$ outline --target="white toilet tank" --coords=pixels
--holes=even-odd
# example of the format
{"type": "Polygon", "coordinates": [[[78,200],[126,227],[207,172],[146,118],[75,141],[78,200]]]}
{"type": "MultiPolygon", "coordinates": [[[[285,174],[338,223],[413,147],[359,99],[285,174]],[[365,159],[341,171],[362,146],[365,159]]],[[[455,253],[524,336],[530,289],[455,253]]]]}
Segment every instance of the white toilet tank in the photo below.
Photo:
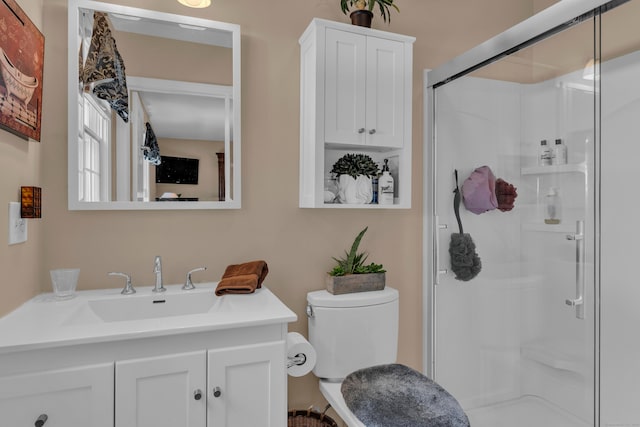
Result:
{"type": "Polygon", "coordinates": [[[308,311],[309,340],[318,355],[313,373],[319,378],[341,381],[350,373],[358,369],[380,364],[395,363],[397,355],[399,301],[397,289],[387,287],[380,291],[373,291],[334,295],[324,290],[307,293],[308,311]]]}

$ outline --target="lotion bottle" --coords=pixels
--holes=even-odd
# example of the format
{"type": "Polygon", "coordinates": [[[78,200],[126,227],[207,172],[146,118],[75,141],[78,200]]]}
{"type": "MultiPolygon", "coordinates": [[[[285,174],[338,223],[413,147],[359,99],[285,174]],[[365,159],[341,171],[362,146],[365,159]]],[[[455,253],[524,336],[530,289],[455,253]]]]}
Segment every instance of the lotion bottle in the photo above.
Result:
{"type": "Polygon", "coordinates": [[[378,180],[378,204],[383,205],[393,205],[394,201],[394,180],[389,171],[388,159],[384,159],[384,165],[382,169],[382,174],[378,180]]]}

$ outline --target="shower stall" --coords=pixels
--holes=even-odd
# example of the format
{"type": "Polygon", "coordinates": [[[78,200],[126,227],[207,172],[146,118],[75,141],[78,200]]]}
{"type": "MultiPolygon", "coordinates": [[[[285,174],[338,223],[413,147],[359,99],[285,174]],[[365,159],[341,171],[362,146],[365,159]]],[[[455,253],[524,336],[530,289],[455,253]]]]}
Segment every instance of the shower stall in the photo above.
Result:
{"type": "Polygon", "coordinates": [[[640,291],[635,266],[640,264],[640,233],[635,223],[640,207],[640,52],[640,1],[563,0],[437,69],[425,72],[425,257],[424,288],[425,372],[458,398],[474,427],[640,427],[640,307],[640,291]],[[451,270],[449,247],[452,233],[460,232],[454,212],[455,170],[461,186],[476,168],[488,165],[495,176],[515,186],[517,193],[513,210],[490,208],[479,215],[460,205],[461,223],[474,242],[483,268],[471,281],[458,280],[451,270]]]}

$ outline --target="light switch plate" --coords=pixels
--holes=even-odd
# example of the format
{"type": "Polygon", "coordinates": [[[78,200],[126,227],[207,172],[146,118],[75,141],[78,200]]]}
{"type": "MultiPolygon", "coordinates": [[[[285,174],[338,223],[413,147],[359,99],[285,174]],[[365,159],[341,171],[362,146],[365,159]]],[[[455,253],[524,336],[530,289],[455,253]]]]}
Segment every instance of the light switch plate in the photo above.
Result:
{"type": "Polygon", "coordinates": [[[9,202],[9,207],[8,241],[9,245],[11,245],[25,242],[27,239],[27,220],[22,218],[20,210],[21,208],[20,203],[16,202],[9,202]]]}

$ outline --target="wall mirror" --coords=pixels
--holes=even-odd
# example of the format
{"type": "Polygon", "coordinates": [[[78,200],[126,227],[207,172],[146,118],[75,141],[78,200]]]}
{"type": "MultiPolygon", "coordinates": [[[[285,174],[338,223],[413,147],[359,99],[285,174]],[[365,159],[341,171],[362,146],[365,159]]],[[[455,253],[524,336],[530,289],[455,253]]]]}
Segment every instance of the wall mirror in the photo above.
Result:
{"type": "Polygon", "coordinates": [[[240,208],[240,29],[239,25],[86,0],[69,0],[68,79],[68,205],[70,210],[130,210],[217,209],[240,208]]]}

